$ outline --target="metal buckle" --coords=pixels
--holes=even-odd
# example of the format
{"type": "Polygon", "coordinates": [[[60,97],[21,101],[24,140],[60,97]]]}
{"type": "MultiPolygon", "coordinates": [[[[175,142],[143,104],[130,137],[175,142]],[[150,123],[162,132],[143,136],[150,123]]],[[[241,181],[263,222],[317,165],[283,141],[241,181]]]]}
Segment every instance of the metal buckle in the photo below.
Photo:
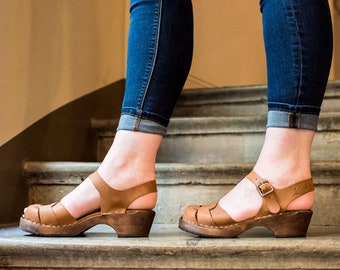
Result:
{"type": "Polygon", "coordinates": [[[274,190],[274,189],[271,184],[270,184],[268,180],[263,180],[256,186],[259,193],[262,197],[263,197],[273,192],[274,190]]]}

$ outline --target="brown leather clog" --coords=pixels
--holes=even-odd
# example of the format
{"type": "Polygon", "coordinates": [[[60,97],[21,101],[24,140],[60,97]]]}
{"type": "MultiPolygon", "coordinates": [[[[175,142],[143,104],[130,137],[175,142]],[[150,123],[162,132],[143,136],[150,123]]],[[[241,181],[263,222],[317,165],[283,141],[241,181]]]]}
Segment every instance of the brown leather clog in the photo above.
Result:
{"type": "Polygon", "coordinates": [[[262,205],[256,216],[240,222],[235,221],[220,207],[218,203],[213,203],[206,206],[196,205],[188,206],[185,211],[179,222],[179,228],[185,231],[204,237],[222,237],[229,238],[236,237],[242,233],[253,227],[262,226],[266,227],[272,231],[276,237],[302,237],[306,236],[308,228],[312,215],[312,210],[301,210],[287,211],[286,209],[290,202],[303,195],[314,190],[312,179],[308,179],[292,185],[283,189],[276,189],[268,181],[263,179],[254,172],[251,172],[247,177],[256,187],[262,198],[262,205]]]}
{"type": "Polygon", "coordinates": [[[147,194],[157,192],[156,181],[154,180],[126,190],[120,191],[111,188],[101,177],[96,171],[89,177],[100,194],[101,200],[101,209],[97,212],[92,213],[78,219],[73,218],[63,205],[59,202],[48,205],[43,205],[35,204],[28,207],[20,220],[20,228],[25,231],[42,236],[77,236],[92,227],[99,224],[106,224],[112,227],[116,232],[119,237],[145,237],[149,235],[150,230],[155,214],[154,210],[142,210],[128,209],[128,206],[136,199],[147,194]]]}

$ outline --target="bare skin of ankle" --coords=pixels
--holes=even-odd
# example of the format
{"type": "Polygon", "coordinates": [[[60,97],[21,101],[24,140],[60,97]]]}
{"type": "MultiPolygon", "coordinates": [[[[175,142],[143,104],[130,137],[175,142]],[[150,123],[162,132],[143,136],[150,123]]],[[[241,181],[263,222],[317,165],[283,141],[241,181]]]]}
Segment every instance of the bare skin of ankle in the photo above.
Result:
{"type": "MultiPolygon", "coordinates": [[[[155,164],[157,152],[162,139],[161,135],[130,131],[119,130],[116,135],[113,143],[106,156],[98,169],[100,175],[108,185],[117,190],[124,190],[155,179],[155,164]]],[[[79,218],[100,208],[100,197],[98,192],[88,177],[87,179],[71,192],[64,197],[61,202],[74,218],[79,218]]],[[[152,193],[142,196],[130,204],[129,209],[154,209],[157,199],[157,193],[152,193]]]]}
{"type": "MultiPolygon", "coordinates": [[[[281,189],[306,179],[311,178],[310,158],[311,147],[315,131],[283,128],[268,128],[266,132],[265,142],[258,160],[253,170],[263,178],[269,180],[274,187],[281,189]]],[[[260,208],[263,200],[256,190],[255,186],[245,178],[219,201],[219,205],[237,222],[250,218],[256,215],[260,208]]],[[[296,210],[309,209],[312,207],[314,199],[314,192],[309,192],[296,199],[289,204],[287,210],[296,210]]]]}

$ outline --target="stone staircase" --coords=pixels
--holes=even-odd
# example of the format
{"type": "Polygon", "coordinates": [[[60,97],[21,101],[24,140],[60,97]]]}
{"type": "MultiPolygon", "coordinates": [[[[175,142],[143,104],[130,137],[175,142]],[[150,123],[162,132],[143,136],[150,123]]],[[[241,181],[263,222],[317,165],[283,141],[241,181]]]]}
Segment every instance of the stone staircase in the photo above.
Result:
{"type": "MultiPolygon", "coordinates": [[[[266,86],[235,87],[212,89],[198,89],[183,91],[175,111],[168,132],[161,145],[156,165],[159,194],[155,221],[149,238],[139,238],[125,239],[117,238],[113,230],[104,226],[97,226],[86,233],[83,237],[69,238],[50,238],[32,237],[16,228],[0,229],[0,268],[63,269],[209,269],[340,269],[340,162],[340,81],[329,82],[320,119],[318,132],[313,145],[312,168],[316,191],[314,214],[307,238],[287,239],[275,239],[267,229],[255,228],[243,234],[237,239],[202,239],[183,232],[177,229],[177,222],[184,209],[188,204],[213,202],[222,196],[246,174],[250,171],[259,153],[264,137],[266,118],[266,86]]],[[[98,162],[37,162],[25,162],[23,170],[29,185],[29,195],[30,203],[50,203],[59,199],[71,190],[99,166],[98,162]]],[[[115,135],[117,120],[99,120],[93,119],[92,126],[98,137],[97,159],[102,160],[115,135]]]]}

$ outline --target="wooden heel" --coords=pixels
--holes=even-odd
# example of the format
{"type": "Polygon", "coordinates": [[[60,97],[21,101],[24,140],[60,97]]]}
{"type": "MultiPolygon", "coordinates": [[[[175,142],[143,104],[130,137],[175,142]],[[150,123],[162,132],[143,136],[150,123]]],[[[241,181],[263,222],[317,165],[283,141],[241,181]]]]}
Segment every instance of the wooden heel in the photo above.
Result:
{"type": "Polygon", "coordinates": [[[301,237],[305,237],[312,217],[312,211],[310,210],[303,211],[292,211],[286,212],[280,215],[278,215],[269,220],[268,220],[267,224],[263,225],[273,231],[274,235],[278,238],[301,237]]]}
{"type": "Polygon", "coordinates": [[[112,227],[116,232],[119,237],[148,237],[150,232],[151,227],[154,219],[155,213],[153,210],[128,210],[123,214],[113,214],[108,216],[106,223],[112,227]]]}

